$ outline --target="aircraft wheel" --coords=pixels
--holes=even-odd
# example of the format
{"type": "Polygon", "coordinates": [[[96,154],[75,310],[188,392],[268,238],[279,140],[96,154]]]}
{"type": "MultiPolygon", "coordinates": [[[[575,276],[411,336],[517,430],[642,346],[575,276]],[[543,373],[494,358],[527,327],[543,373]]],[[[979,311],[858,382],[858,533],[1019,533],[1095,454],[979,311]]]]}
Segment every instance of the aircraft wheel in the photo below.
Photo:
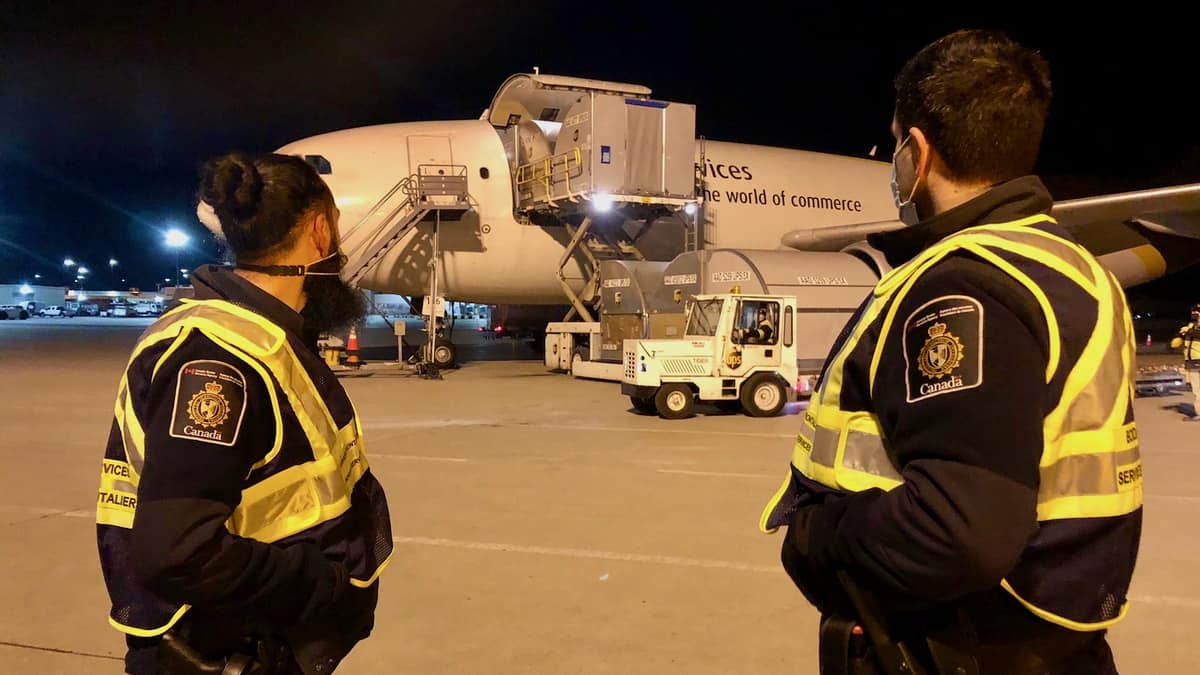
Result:
{"type": "MultiPolygon", "coordinates": [[[[429,359],[437,368],[442,369],[453,367],[456,363],[457,353],[456,347],[453,343],[446,340],[438,340],[431,359],[429,359]]],[[[429,343],[426,343],[425,350],[428,355],[429,343]]]]}

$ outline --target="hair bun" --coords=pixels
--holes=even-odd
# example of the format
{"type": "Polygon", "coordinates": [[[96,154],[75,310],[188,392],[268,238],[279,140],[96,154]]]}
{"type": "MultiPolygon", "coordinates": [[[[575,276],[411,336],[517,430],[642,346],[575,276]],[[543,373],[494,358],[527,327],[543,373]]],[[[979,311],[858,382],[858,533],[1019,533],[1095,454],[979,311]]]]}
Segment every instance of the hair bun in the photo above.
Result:
{"type": "Polygon", "coordinates": [[[209,202],[225,227],[240,223],[254,216],[261,204],[263,182],[260,173],[249,158],[240,154],[230,154],[212,161],[205,168],[203,193],[205,201],[209,202]]]}

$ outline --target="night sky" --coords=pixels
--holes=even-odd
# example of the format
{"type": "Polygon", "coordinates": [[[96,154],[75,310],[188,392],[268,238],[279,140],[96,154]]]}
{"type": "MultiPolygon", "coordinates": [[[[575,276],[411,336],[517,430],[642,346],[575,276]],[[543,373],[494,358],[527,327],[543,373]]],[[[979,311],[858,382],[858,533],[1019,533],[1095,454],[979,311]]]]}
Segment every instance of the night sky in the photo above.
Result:
{"type": "MultiPolygon", "coordinates": [[[[813,11],[819,3],[792,3],[786,11],[746,2],[717,3],[712,11],[698,3],[520,2],[420,2],[379,9],[355,3],[212,1],[197,3],[2,3],[0,11],[0,282],[28,281],[38,272],[48,281],[66,283],[61,260],[69,255],[93,268],[94,287],[108,287],[108,258],[119,259],[117,285],[149,288],[172,272],[174,260],[161,242],[164,227],[177,224],[193,234],[193,245],[181,255],[184,268],[215,259],[218,248],[193,216],[197,167],[204,158],[234,149],[270,151],[292,140],[341,128],[400,121],[477,118],[507,75],[540,66],[542,71],[649,85],[657,97],[697,104],[699,132],[711,138],[864,156],[874,144],[890,157],[891,79],[908,56],[939,35],[963,27],[999,28],[1046,55],[1052,69],[1056,97],[1039,170],[1058,198],[1200,181],[1200,116],[1193,102],[1199,61],[1193,22],[1144,3],[1123,5],[1118,16],[1096,25],[1092,15],[1050,20],[1034,11],[1054,4],[1002,5],[1003,12],[952,15],[929,12],[925,3],[903,3],[888,10],[841,2],[839,10],[813,11]]],[[[1171,294],[1182,282],[1177,278],[1141,291],[1171,294]]]]}

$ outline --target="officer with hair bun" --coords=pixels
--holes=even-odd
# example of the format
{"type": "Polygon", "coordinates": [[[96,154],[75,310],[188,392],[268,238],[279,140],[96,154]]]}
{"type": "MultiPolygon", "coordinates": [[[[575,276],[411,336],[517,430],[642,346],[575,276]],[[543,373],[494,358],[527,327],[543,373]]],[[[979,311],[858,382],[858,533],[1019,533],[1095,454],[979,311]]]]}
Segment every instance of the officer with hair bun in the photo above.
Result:
{"type": "Polygon", "coordinates": [[[367,464],[360,423],[346,392],[316,352],[315,336],[363,317],[362,296],[341,281],[337,207],[330,191],[315,170],[299,158],[274,154],[252,156],[230,154],[210,161],[203,167],[198,210],[201,220],[223,238],[234,260],[234,267],[204,266],[192,273],[196,297],[176,303],[139,338],[120,382],[111,430],[101,469],[97,513],[99,554],[112,606],[109,623],[127,636],[126,672],[135,674],[208,672],[328,674],[373,627],[379,577],[391,559],[393,545],[386,495],[367,464]]]}

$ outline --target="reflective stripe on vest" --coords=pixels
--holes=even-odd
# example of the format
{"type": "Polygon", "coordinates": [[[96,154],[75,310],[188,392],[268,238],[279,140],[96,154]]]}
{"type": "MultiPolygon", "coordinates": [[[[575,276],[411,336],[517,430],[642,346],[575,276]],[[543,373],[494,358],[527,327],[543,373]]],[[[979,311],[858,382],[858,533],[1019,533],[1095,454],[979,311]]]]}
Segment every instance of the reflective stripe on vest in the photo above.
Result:
{"type": "MultiPolygon", "coordinates": [[[[1061,366],[1061,340],[1057,316],[1044,291],[1012,259],[1033,261],[1056,271],[1093,297],[1099,306],[1096,322],[1085,348],[1065,379],[1062,397],[1044,420],[1037,516],[1040,522],[1064,519],[1122,516],[1137,510],[1142,504],[1141,468],[1136,425],[1123,423],[1133,395],[1135,346],[1128,309],[1119,282],[1077,245],[1029,225],[1054,221],[1047,216],[1038,216],[1011,223],[970,228],[945,239],[882,278],[852,331],[832,359],[801,423],[791,464],[805,477],[833,489],[856,492],[873,488],[892,490],[903,481],[874,412],[841,410],[840,397],[845,362],[871,325],[882,325],[870,364],[869,385],[872,393],[883,348],[903,300],[920,275],[946,256],[962,249],[998,267],[1030,291],[1043,310],[1050,343],[1045,379],[1049,383],[1061,366]],[[1111,358],[1114,348],[1121,358],[1111,358]]],[[[1099,630],[1123,618],[1125,609],[1113,620],[1086,624],[1059,617],[1038,607],[1034,614],[1074,630],[1099,630]]],[[[791,486],[790,474],[763,512],[759,528],[768,533],[772,515],[791,486]]],[[[1034,607],[1017,595],[1022,605],[1034,607]]],[[[1016,596],[1006,581],[1003,586],[1016,596]]]]}
{"type": "MultiPolygon", "coordinates": [[[[197,330],[256,370],[267,385],[276,422],[275,443],[251,469],[263,467],[278,455],[283,437],[282,417],[272,378],[280,385],[312,449],[314,460],[280,470],[245,489],[226,526],[231,533],[269,543],[291,536],[343,515],[349,508],[353,487],[368,469],[358,416],[340,430],[282,329],[254,313],[222,300],[184,300],[180,306],[164,315],[147,330],[133,351],[129,365],[148,348],[168,340],[174,341],[154,365],[152,377],[192,330],[197,330]]],[[[145,438],[128,393],[128,366],[120,384],[114,413],[123,441],[126,461],[103,460],[96,522],[131,529],[136,508],[137,487],[145,458],[145,438]]],[[[110,617],[110,623],[125,633],[150,637],[166,631],[188,609],[184,605],[167,625],[146,629],[123,626],[110,617]]],[[[365,579],[350,579],[355,586],[368,587],[387,563],[387,559],[365,579]]]]}

